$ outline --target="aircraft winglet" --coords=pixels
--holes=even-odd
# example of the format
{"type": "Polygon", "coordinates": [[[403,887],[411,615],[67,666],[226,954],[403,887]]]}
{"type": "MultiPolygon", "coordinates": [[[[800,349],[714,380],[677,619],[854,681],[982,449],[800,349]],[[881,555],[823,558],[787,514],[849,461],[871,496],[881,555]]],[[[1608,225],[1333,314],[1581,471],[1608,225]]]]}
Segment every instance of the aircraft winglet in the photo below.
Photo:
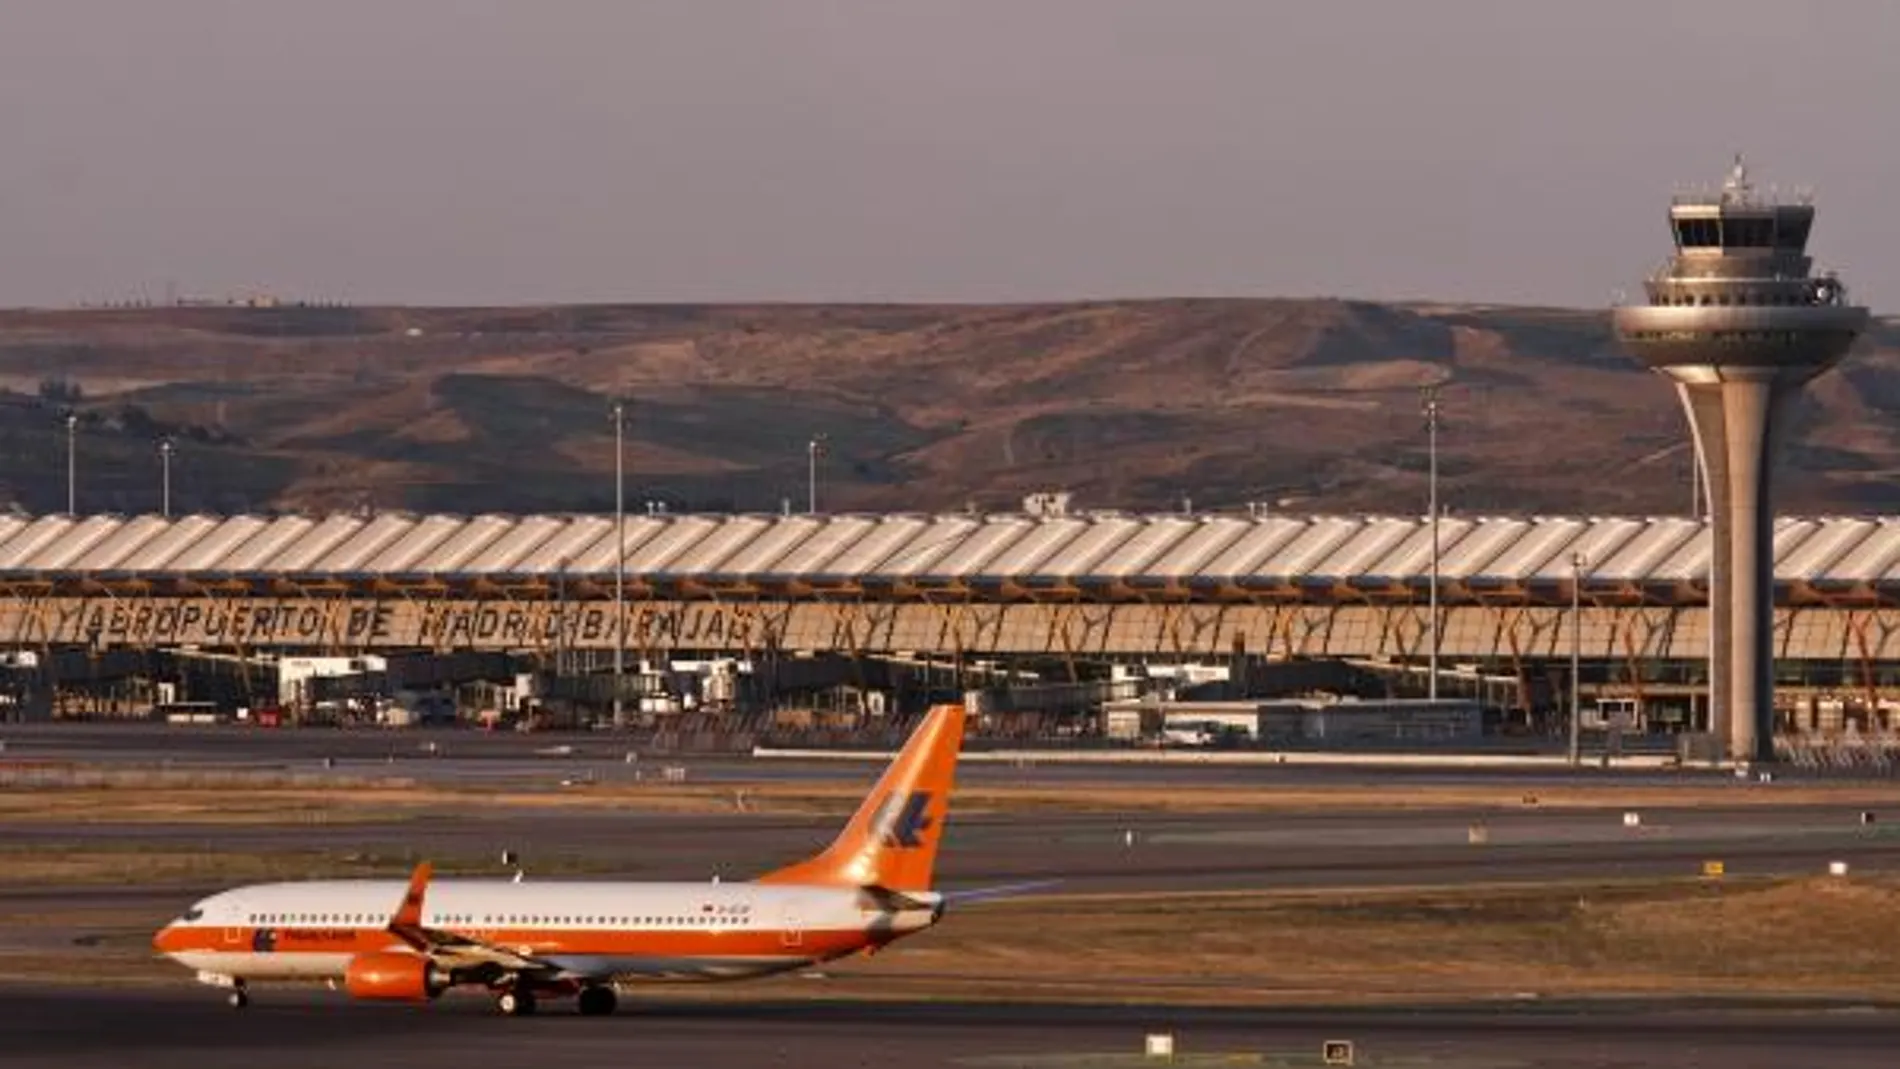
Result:
{"type": "Polygon", "coordinates": [[[423,861],[417,865],[410,878],[405,895],[390,921],[388,927],[392,931],[403,929],[420,929],[423,913],[423,902],[432,871],[431,862],[423,861]]]}
{"type": "Polygon", "coordinates": [[[432,872],[432,865],[426,861],[419,864],[412,873],[403,899],[388,923],[387,929],[415,951],[450,968],[471,963],[494,965],[513,972],[557,973],[560,968],[544,960],[449,930],[432,928],[423,926],[423,906],[432,872]]]}

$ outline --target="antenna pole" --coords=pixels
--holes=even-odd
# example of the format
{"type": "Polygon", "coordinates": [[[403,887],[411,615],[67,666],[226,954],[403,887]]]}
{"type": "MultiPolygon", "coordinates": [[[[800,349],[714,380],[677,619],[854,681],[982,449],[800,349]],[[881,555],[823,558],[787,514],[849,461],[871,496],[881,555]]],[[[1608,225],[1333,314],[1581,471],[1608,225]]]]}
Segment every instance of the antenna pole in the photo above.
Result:
{"type": "Polygon", "coordinates": [[[615,617],[615,644],[613,662],[613,724],[616,729],[624,730],[628,724],[623,698],[624,657],[626,644],[625,591],[625,556],[624,457],[624,402],[616,401],[612,408],[615,436],[615,523],[616,545],[614,591],[615,617]]]}
{"type": "Polygon", "coordinates": [[[1428,513],[1431,537],[1430,572],[1428,587],[1429,647],[1428,682],[1428,699],[1435,702],[1438,698],[1440,635],[1439,610],[1440,530],[1439,522],[1437,440],[1440,413],[1437,386],[1432,386],[1425,389],[1424,404],[1428,434],[1428,513]]]}

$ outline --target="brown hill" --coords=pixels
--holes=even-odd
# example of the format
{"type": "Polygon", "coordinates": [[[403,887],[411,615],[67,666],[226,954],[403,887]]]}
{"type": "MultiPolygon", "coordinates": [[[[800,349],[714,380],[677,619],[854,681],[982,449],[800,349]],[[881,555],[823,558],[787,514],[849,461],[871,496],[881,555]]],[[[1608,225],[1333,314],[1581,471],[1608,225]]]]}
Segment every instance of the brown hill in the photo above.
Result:
{"type": "MultiPolygon", "coordinates": [[[[820,495],[827,510],[1010,508],[1032,490],[1069,489],[1091,508],[1234,507],[1259,500],[1302,511],[1421,512],[1427,495],[1420,387],[1438,383],[1443,401],[1441,468],[1446,505],[1457,512],[1682,512],[1689,502],[1685,429],[1671,389],[1615,350],[1601,311],[1272,300],[1162,300],[1023,306],[585,306],[540,308],[188,308],[0,312],[0,496],[36,512],[65,506],[64,410],[77,392],[81,511],[156,509],[159,436],[176,438],[175,508],[217,510],[374,507],[472,512],[611,508],[611,396],[629,397],[629,501],[666,500],[672,509],[771,510],[804,503],[807,437],[828,435],[820,495]]],[[[1782,500],[1789,511],[1900,511],[1900,433],[1900,328],[1882,323],[1843,368],[1817,381],[1791,441],[1782,500]]]]}

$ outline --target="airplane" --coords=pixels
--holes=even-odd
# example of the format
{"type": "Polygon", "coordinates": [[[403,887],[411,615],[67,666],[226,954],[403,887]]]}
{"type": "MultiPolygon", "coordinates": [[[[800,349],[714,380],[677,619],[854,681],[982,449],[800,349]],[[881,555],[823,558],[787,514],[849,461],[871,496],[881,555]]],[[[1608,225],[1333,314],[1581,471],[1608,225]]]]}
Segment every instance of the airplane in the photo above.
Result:
{"type": "Polygon", "coordinates": [[[955,704],[933,706],[832,844],[815,856],[743,882],[658,883],[431,878],[431,864],[424,860],[405,883],[398,880],[315,880],[242,886],[200,900],[154,935],[155,950],[197,973],[198,981],[228,990],[228,1004],[241,1010],[251,981],[325,980],[361,1000],[427,1003],[458,986],[486,987],[505,1016],[532,1015],[540,999],[574,997],[580,1015],[610,1015],[617,1006],[616,987],[644,982],[738,980],[783,973],[858,953],[868,954],[941,921],[948,899],[1008,896],[1049,882],[947,894],[932,889],[932,877],[965,726],[965,709],[955,704]]]}

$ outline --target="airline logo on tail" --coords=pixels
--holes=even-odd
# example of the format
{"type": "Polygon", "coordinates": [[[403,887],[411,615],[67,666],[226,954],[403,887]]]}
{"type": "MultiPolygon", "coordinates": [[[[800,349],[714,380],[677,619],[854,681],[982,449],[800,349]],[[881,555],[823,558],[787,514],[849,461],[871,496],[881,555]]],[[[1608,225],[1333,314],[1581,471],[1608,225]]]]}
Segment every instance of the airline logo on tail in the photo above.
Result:
{"type": "Polygon", "coordinates": [[[965,731],[965,710],[960,704],[935,705],[833,842],[819,855],[758,877],[760,883],[866,887],[874,885],[896,891],[929,891],[935,859],[945,829],[955,770],[965,731]]]}
{"type": "Polygon", "coordinates": [[[922,834],[934,824],[927,813],[933,793],[929,791],[912,791],[900,799],[898,792],[891,792],[882,803],[872,824],[877,831],[878,841],[885,847],[897,849],[915,848],[923,845],[922,834]]]}

